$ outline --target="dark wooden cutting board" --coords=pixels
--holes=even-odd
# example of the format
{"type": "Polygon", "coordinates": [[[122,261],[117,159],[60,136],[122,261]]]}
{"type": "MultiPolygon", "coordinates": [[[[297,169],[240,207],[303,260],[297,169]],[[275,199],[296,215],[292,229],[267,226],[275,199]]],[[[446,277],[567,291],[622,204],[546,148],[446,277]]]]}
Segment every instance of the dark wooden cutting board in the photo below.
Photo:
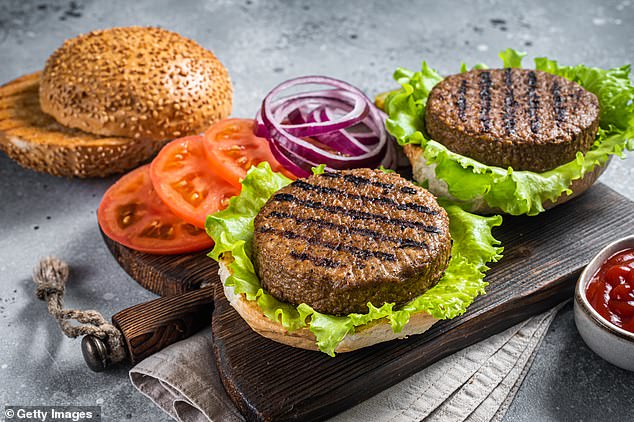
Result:
{"type": "MultiPolygon", "coordinates": [[[[505,217],[503,226],[495,229],[494,234],[505,246],[504,258],[489,271],[487,294],[476,299],[465,314],[452,320],[438,322],[425,334],[382,344],[331,358],[321,353],[296,349],[270,341],[253,332],[225,300],[221,289],[216,288],[212,328],[214,339],[214,351],[221,378],[231,399],[249,420],[319,420],[340,412],[374,395],[446,356],[499,332],[531,316],[542,312],[571,297],[577,277],[595,253],[608,243],[634,231],[634,203],[599,183],[581,197],[535,217],[505,217]]],[[[108,247],[128,273],[143,285],[160,294],[174,294],[197,287],[203,282],[217,282],[216,266],[204,253],[171,257],[167,256],[158,257],[135,252],[107,240],[108,247]]]]}

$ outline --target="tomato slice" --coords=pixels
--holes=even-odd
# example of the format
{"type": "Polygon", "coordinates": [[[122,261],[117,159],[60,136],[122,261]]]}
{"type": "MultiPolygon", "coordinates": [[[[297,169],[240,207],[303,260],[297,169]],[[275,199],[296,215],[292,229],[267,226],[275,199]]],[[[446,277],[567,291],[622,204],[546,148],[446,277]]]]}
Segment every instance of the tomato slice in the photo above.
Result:
{"type": "Polygon", "coordinates": [[[253,166],[265,161],[269,162],[273,171],[280,172],[292,179],[296,179],[296,177],[279,164],[272,154],[267,140],[254,135],[256,120],[231,118],[219,121],[209,128],[205,134],[205,150],[209,161],[224,179],[235,186],[240,188],[240,181],[245,178],[247,171],[253,166]]]}
{"type": "Polygon", "coordinates": [[[212,248],[213,242],[204,231],[186,222],[174,214],[170,210],[157,195],[153,187],[150,176],[150,166],[146,165],[136,169],[120,178],[105,194],[98,209],[98,221],[104,233],[110,238],[130,248],[143,252],[157,254],[175,254],[192,252],[212,248]]]}
{"type": "Polygon", "coordinates": [[[165,146],[151,163],[150,172],[153,185],[158,195],[173,212],[186,221],[200,228],[204,228],[206,217],[210,214],[227,207],[230,197],[240,194],[240,186],[236,187],[224,180],[212,166],[205,155],[202,136],[191,136],[174,140],[165,146]]]}

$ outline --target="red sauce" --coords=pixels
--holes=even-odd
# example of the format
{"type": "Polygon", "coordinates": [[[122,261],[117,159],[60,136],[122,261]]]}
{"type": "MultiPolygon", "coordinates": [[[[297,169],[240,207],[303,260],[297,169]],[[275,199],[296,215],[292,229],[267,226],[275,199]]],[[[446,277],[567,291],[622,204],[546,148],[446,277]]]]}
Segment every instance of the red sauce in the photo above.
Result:
{"type": "Polygon", "coordinates": [[[605,262],[601,266],[588,284],[586,294],[588,300],[593,308],[608,321],[621,328],[634,333],[634,249],[627,249],[613,255],[605,262]]]}

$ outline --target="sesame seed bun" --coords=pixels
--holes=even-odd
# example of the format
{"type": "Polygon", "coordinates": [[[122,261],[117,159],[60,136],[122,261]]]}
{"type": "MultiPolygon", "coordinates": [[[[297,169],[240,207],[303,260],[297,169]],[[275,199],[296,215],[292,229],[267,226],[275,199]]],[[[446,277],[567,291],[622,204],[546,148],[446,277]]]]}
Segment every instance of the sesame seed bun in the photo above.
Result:
{"type": "Polygon", "coordinates": [[[62,125],[98,135],[144,139],[159,141],[203,132],[209,125],[230,115],[232,102],[232,87],[227,70],[213,54],[196,43],[173,32],[158,28],[142,27],[124,27],[91,32],[68,40],[49,57],[42,75],[39,96],[42,110],[53,117],[62,125]]]}
{"type": "Polygon", "coordinates": [[[60,176],[75,177],[103,177],[128,170],[151,158],[165,143],[141,139],[118,137],[103,137],[63,126],[41,110],[39,102],[39,90],[40,72],[23,76],[0,87],[0,149],[24,167],[60,176]]]}
{"type": "MultiPolygon", "coordinates": [[[[225,261],[220,261],[219,266],[219,275],[224,289],[224,293],[230,304],[255,332],[271,340],[294,347],[310,350],[319,350],[315,336],[308,328],[302,328],[289,333],[280,322],[274,321],[264,315],[256,302],[247,300],[244,294],[236,294],[233,287],[224,285],[231,272],[225,261]]],[[[340,353],[352,351],[387,341],[407,338],[408,336],[420,334],[428,330],[438,320],[425,312],[420,312],[412,315],[409,321],[398,334],[392,330],[390,322],[386,319],[377,320],[363,326],[356,328],[354,333],[346,335],[336,348],[335,352],[340,353]]]]}

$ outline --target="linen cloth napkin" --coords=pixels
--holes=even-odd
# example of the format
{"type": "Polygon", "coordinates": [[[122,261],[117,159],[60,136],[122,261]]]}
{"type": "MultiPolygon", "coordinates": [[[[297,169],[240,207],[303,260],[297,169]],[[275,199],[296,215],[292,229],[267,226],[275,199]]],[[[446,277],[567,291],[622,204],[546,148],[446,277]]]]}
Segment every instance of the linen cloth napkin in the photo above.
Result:
{"type": "MultiPolygon", "coordinates": [[[[332,422],[359,421],[450,421],[497,422],[502,419],[530,367],[536,352],[559,308],[558,307],[538,316],[533,317],[503,332],[453,354],[364,402],[332,418],[332,422]]],[[[244,420],[227,396],[219,378],[211,375],[217,373],[213,356],[211,335],[209,328],[190,338],[174,344],[142,361],[129,371],[132,384],[164,411],[178,421],[194,422],[223,421],[236,422],[244,420]]]]}

